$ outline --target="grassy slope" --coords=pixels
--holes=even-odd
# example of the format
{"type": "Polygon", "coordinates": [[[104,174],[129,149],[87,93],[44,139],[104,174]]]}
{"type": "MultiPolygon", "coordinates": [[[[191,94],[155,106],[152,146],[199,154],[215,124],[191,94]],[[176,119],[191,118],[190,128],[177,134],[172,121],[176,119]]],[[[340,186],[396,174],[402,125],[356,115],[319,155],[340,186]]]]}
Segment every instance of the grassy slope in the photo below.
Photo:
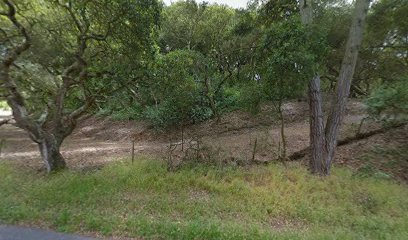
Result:
{"type": "Polygon", "coordinates": [[[320,239],[408,239],[408,188],[386,180],[356,176],[346,169],[335,169],[332,176],[326,179],[310,176],[302,166],[296,164],[285,167],[278,165],[220,169],[208,167],[185,168],[175,173],[168,173],[164,165],[157,161],[141,160],[133,165],[123,163],[111,165],[99,171],[90,173],[65,172],[49,176],[42,176],[20,170],[6,164],[0,164],[0,222],[12,224],[40,224],[68,232],[97,232],[107,235],[142,237],[157,239],[320,239]]]}

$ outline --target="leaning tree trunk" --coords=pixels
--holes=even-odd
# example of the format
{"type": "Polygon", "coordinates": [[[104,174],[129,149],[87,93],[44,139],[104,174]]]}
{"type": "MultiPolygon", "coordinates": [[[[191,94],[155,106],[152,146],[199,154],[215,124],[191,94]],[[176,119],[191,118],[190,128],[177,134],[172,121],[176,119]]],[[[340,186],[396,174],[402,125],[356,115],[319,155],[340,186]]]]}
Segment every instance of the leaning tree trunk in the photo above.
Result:
{"type": "Polygon", "coordinates": [[[42,141],[38,143],[41,154],[41,156],[46,166],[47,170],[48,173],[53,172],[64,169],[66,167],[66,163],[64,158],[63,157],[60,152],[60,149],[61,141],[56,139],[54,135],[50,134],[48,134],[42,141]]]}
{"type": "MultiPolygon", "coordinates": [[[[320,78],[317,74],[311,81],[309,85],[310,122],[310,146],[311,152],[310,167],[312,172],[321,175],[329,175],[332,162],[337,144],[338,131],[343,117],[347,101],[350,91],[350,87],[356,64],[359,50],[362,41],[363,31],[363,25],[369,8],[370,0],[357,0],[352,24],[350,30],[345,52],[337,84],[336,95],[332,103],[324,134],[323,133],[324,126],[323,121],[322,100],[320,90],[320,78]]],[[[312,0],[300,0],[300,8],[302,23],[309,26],[313,21],[313,12],[311,4],[312,0]]]]}
{"type": "Polygon", "coordinates": [[[324,174],[330,174],[330,169],[337,144],[337,139],[340,126],[344,113],[350,91],[351,82],[353,77],[358,56],[359,51],[363,36],[363,31],[364,23],[371,0],[357,0],[352,25],[350,29],[349,36],[337,84],[335,99],[333,101],[330,110],[330,114],[327,121],[326,128],[325,164],[326,168],[324,174]]]}

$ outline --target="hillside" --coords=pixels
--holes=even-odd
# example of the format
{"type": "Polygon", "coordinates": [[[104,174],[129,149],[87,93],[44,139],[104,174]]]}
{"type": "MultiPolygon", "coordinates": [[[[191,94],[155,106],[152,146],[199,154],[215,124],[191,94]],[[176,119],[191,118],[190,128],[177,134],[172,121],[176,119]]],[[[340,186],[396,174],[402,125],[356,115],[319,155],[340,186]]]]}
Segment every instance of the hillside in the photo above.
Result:
{"type": "MultiPolygon", "coordinates": [[[[67,159],[68,167],[76,169],[84,169],[98,167],[108,162],[130,159],[132,140],[135,140],[135,157],[148,157],[162,159],[169,158],[168,148],[170,144],[182,142],[182,130],[173,128],[159,131],[149,126],[146,122],[138,121],[114,121],[107,118],[92,117],[79,124],[73,135],[66,139],[62,147],[63,154],[67,159]]],[[[266,104],[260,113],[254,115],[241,111],[237,111],[225,114],[219,123],[212,120],[197,124],[186,126],[183,130],[185,142],[188,149],[188,142],[193,139],[201,141],[207,152],[216,161],[235,164],[245,163],[252,159],[254,143],[257,139],[257,147],[255,157],[256,162],[267,162],[276,160],[279,143],[279,122],[266,104]]],[[[399,128],[339,148],[336,157],[336,164],[352,166],[354,168],[366,167],[367,161],[361,159],[378,158],[379,152],[386,155],[390,153],[399,156],[400,160],[395,163],[399,168],[388,168],[382,164],[374,161],[373,166],[390,173],[394,172],[395,177],[400,180],[406,181],[407,164],[404,160],[404,154],[399,152],[407,145],[407,133],[406,128],[399,128]]],[[[5,125],[0,130],[2,139],[6,139],[2,151],[1,159],[22,165],[39,169],[43,167],[36,144],[32,143],[24,132],[12,126],[5,125]]],[[[307,120],[307,104],[303,102],[290,102],[285,105],[286,134],[288,143],[288,154],[304,149],[308,146],[309,138],[309,126],[307,120]]],[[[358,101],[354,100],[349,103],[346,117],[341,132],[341,138],[355,135],[359,124],[364,115],[364,105],[358,101]]],[[[363,125],[362,132],[381,128],[380,124],[368,123],[363,125]]],[[[180,146],[173,152],[174,158],[182,158],[180,146]]]]}

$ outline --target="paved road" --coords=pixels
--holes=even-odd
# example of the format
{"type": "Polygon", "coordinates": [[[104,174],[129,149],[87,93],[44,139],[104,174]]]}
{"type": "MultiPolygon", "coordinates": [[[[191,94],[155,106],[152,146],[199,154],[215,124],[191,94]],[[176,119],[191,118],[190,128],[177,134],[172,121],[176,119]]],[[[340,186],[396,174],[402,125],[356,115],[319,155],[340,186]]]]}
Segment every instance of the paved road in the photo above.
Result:
{"type": "Polygon", "coordinates": [[[0,240],[94,240],[96,239],[86,237],[82,237],[77,235],[73,235],[58,233],[50,231],[30,228],[12,226],[8,226],[0,225],[0,240]]]}

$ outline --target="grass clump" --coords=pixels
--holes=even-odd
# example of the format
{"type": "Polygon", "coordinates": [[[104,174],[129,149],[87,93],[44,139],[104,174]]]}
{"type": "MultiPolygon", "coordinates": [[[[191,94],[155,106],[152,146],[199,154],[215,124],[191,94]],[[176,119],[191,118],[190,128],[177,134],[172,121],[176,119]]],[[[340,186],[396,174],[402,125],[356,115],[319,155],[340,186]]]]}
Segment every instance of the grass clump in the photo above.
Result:
{"type": "Polygon", "coordinates": [[[10,165],[0,163],[0,222],[11,224],[39,224],[67,232],[94,232],[108,236],[144,237],[150,239],[326,239],[408,239],[408,191],[406,186],[399,185],[389,180],[359,176],[346,169],[335,169],[332,176],[325,179],[309,175],[302,166],[295,164],[285,167],[279,165],[257,166],[247,169],[236,167],[229,167],[222,170],[215,167],[202,166],[194,168],[184,168],[176,172],[167,172],[165,163],[149,160],[140,160],[132,165],[124,163],[112,164],[97,172],[87,173],[68,171],[48,176],[25,172],[10,165]]]}

